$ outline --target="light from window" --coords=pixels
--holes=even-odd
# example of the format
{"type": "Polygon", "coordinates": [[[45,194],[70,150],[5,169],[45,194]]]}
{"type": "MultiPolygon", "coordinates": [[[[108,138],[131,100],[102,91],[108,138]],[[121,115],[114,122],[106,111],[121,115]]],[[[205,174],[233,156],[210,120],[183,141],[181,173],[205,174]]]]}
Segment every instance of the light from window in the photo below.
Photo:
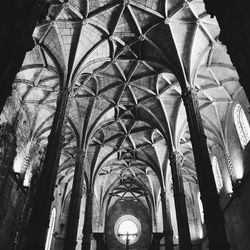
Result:
{"type": "Polygon", "coordinates": [[[136,238],[138,231],[137,225],[131,220],[127,219],[129,220],[123,220],[119,226],[118,230],[118,234],[125,242],[128,236],[129,242],[130,242],[134,240],[136,238]]]}
{"type": "Polygon", "coordinates": [[[203,206],[200,195],[200,192],[198,192],[198,204],[200,215],[201,223],[204,224],[204,213],[203,206]]]}
{"type": "Polygon", "coordinates": [[[47,235],[46,243],[45,248],[45,250],[50,250],[52,239],[54,229],[56,214],[56,209],[54,208],[53,207],[50,219],[49,227],[47,235]]]}
{"type": "Polygon", "coordinates": [[[125,245],[128,238],[128,241],[129,245],[133,244],[140,238],[141,232],[141,225],[138,219],[135,217],[131,215],[122,215],[117,221],[115,225],[114,230],[116,237],[121,243],[125,245]]]}
{"type": "Polygon", "coordinates": [[[24,177],[23,186],[25,187],[29,187],[30,185],[31,180],[32,176],[32,167],[29,167],[26,172],[24,177]]]}
{"type": "Polygon", "coordinates": [[[23,158],[24,158],[23,155],[18,153],[15,158],[14,160],[13,169],[15,173],[20,173],[22,169],[23,161],[24,161],[23,158]]]}
{"type": "Polygon", "coordinates": [[[234,121],[236,128],[240,141],[243,150],[250,140],[250,127],[244,111],[240,105],[241,104],[237,104],[234,109],[234,121]]]}
{"type": "Polygon", "coordinates": [[[218,193],[220,192],[223,186],[223,182],[219,166],[218,162],[217,157],[213,156],[212,161],[212,166],[215,182],[218,193]]]}

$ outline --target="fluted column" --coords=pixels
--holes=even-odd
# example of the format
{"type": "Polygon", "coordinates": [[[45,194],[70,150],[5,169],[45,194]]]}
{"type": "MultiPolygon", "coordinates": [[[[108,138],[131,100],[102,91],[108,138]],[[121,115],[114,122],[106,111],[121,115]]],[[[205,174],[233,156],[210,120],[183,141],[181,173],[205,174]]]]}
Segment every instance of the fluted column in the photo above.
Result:
{"type": "Polygon", "coordinates": [[[164,237],[165,241],[165,249],[168,250],[172,250],[173,248],[173,232],[171,224],[171,218],[169,212],[169,207],[167,203],[166,197],[166,193],[163,189],[161,192],[161,195],[162,208],[163,222],[164,237]]]}
{"type": "Polygon", "coordinates": [[[206,224],[209,242],[209,249],[212,250],[230,249],[227,239],[225,228],[225,223],[222,211],[221,210],[219,202],[219,197],[217,191],[207,146],[206,138],[203,127],[202,122],[201,116],[199,111],[197,98],[195,90],[191,88],[187,89],[182,86],[183,95],[183,99],[186,111],[189,127],[195,162],[199,186],[201,194],[201,198],[203,205],[205,222],[206,224]]]}
{"type": "Polygon", "coordinates": [[[86,202],[85,217],[83,229],[83,233],[82,246],[81,250],[90,250],[91,248],[92,232],[92,217],[93,195],[93,191],[91,190],[87,190],[86,197],[86,202]]]}
{"type": "Polygon", "coordinates": [[[179,249],[182,250],[190,250],[192,249],[192,245],[190,235],[188,219],[185,199],[185,195],[183,186],[183,182],[181,173],[181,169],[183,162],[183,158],[179,151],[175,151],[170,154],[170,164],[171,168],[173,185],[174,197],[176,213],[178,229],[179,239],[179,249]]]}
{"type": "Polygon", "coordinates": [[[45,157],[44,163],[39,180],[37,189],[34,197],[30,219],[28,225],[27,231],[27,235],[24,247],[25,250],[44,250],[44,248],[49,221],[51,206],[53,200],[53,196],[61,151],[63,139],[64,137],[62,136],[66,123],[66,119],[69,107],[68,103],[69,97],[69,89],[64,89],[59,92],[57,101],[57,105],[50,134],[48,140],[48,144],[45,157]]]}
{"type": "Polygon", "coordinates": [[[74,250],[77,243],[77,234],[79,221],[81,202],[83,186],[84,161],[85,156],[85,152],[81,150],[78,150],[76,156],[75,169],[74,173],[74,177],[71,196],[69,211],[67,222],[66,235],[65,234],[64,249],[67,250],[74,250]]]}

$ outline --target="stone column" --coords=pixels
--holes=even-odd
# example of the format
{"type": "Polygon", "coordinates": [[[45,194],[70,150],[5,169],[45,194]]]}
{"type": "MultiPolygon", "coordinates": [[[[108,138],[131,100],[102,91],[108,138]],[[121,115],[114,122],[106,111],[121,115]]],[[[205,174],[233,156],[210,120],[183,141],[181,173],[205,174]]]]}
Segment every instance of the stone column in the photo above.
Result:
{"type": "Polygon", "coordinates": [[[104,237],[104,233],[93,233],[93,235],[96,241],[96,250],[105,250],[107,249],[105,244],[104,237]]]}
{"type": "Polygon", "coordinates": [[[234,171],[230,155],[228,154],[226,150],[224,150],[225,159],[227,167],[232,183],[233,186],[234,184],[235,183],[237,178],[236,179],[235,171],[234,171]]]}
{"type": "Polygon", "coordinates": [[[77,242],[77,235],[78,227],[80,212],[82,194],[83,186],[84,161],[85,156],[85,152],[81,150],[78,150],[76,154],[75,170],[70,203],[69,212],[67,221],[66,236],[65,234],[64,249],[67,250],[74,250],[76,246],[77,242]]]}
{"type": "Polygon", "coordinates": [[[183,182],[181,173],[181,169],[183,162],[183,158],[180,152],[174,151],[176,152],[171,152],[170,157],[170,164],[171,168],[173,185],[174,197],[176,213],[178,229],[179,239],[179,249],[182,250],[190,250],[192,249],[192,245],[190,236],[189,225],[186,206],[184,189],[183,186],[183,182]]]}
{"type": "Polygon", "coordinates": [[[196,168],[197,175],[201,194],[201,199],[203,204],[204,212],[204,216],[208,234],[209,244],[209,249],[212,250],[230,249],[227,239],[225,228],[225,223],[222,211],[221,210],[219,202],[219,198],[216,187],[209,155],[207,146],[205,133],[203,128],[201,116],[199,111],[197,98],[195,90],[191,88],[187,89],[186,87],[182,86],[183,98],[187,116],[191,138],[196,168]]]}
{"type": "Polygon", "coordinates": [[[92,217],[93,195],[93,191],[91,190],[87,190],[86,199],[85,219],[84,222],[83,231],[82,248],[80,249],[85,250],[90,250],[91,248],[91,241],[93,236],[92,233],[92,217]]]}
{"type": "Polygon", "coordinates": [[[35,193],[35,190],[37,186],[38,176],[38,172],[35,172],[32,178],[29,189],[27,190],[28,192],[26,196],[26,200],[24,202],[23,210],[22,210],[19,222],[18,228],[16,233],[15,246],[13,249],[14,250],[20,250],[24,249],[23,247],[25,240],[28,223],[28,219],[30,214],[32,203],[33,198],[35,193]]]}
{"type": "Polygon", "coordinates": [[[19,221],[18,228],[16,234],[14,250],[21,250],[22,248],[23,239],[25,234],[26,228],[26,224],[29,211],[30,196],[30,188],[28,192],[28,193],[24,202],[23,208],[21,214],[19,221]]]}
{"type": "Polygon", "coordinates": [[[160,250],[160,242],[164,235],[163,233],[152,233],[152,240],[150,248],[150,250],[160,250]]]}
{"type": "Polygon", "coordinates": [[[62,135],[65,129],[66,119],[68,112],[69,107],[68,103],[69,97],[69,91],[66,87],[66,89],[62,89],[58,95],[57,104],[52,126],[50,134],[48,139],[48,143],[43,167],[41,173],[39,180],[37,189],[33,200],[32,209],[28,225],[26,238],[24,246],[24,250],[44,250],[44,246],[46,241],[46,237],[49,223],[50,212],[51,208],[51,204],[54,198],[53,196],[56,180],[57,173],[60,157],[62,147],[63,137],[62,135]]]}
{"type": "Polygon", "coordinates": [[[173,232],[171,224],[171,218],[169,212],[169,207],[166,200],[166,193],[162,189],[161,194],[162,209],[163,221],[164,238],[165,240],[165,249],[168,250],[173,250],[173,232]]]}
{"type": "MultiPolygon", "coordinates": [[[[0,200],[1,202],[2,198],[8,177],[12,172],[13,174],[13,166],[14,160],[16,153],[16,139],[14,131],[12,127],[7,123],[2,123],[4,124],[0,124],[0,150],[1,148],[0,155],[0,159],[1,163],[0,170],[0,200]]],[[[0,211],[1,209],[2,201],[1,203],[0,201],[0,211]]]]}

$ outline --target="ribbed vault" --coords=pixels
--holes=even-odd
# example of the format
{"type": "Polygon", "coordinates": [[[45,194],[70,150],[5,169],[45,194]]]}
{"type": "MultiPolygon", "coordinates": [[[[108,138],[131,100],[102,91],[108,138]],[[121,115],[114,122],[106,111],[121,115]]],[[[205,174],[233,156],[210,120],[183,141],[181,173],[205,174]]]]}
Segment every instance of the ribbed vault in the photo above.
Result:
{"type": "MultiPolygon", "coordinates": [[[[60,90],[66,87],[71,91],[67,121],[64,133],[64,139],[57,181],[58,185],[68,183],[66,194],[70,193],[73,178],[76,154],[79,149],[87,154],[83,166],[85,173],[85,185],[93,185],[97,207],[103,208],[99,223],[104,223],[105,213],[117,200],[128,199],[141,200],[152,216],[152,220],[156,225],[160,201],[159,194],[162,186],[170,190],[172,185],[168,159],[170,152],[177,150],[184,156],[182,171],[184,183],[192,183],[197,188],[197,181],[192,149],[185,111],[181,96],[180,83],[196,89],[199,106],[209,147],[214,145],[225,146],[227,113],[233,103],[243,91],[238,82],[238,76],[226,52],[226,48],[218,40],[219,29],[216,20],[211,18],[206,14],[203,2],[199,0],[188,1],[160,0],[102,0],[90,1],[71,0],[69,1],[48,1],[50,5],[48,17],[34,30],[35,48],[27,54],[23,65],[14,82],[12,100],[19,100],[18,104],[26,115],[32,134],[28,134],[28,142],[47,142],[55,110],[57,97],[60,90]]],[[[196,195],[197,189],[186,189],[187,196],[196,195]]],[[[199,239],[198,230],[191,231],[193,241],[199,239]]],[[[20,139],[19,151],[25,150],[26,143],[20,139]]],[[[190,221],[190,227],[197,224],[198,216],[190,221]]],[[[2,119],[13,120],[17,113],[11,117],[3,117],[2,119]]],[[[11,97],[6,108],[11,107],[11,97]]]]}

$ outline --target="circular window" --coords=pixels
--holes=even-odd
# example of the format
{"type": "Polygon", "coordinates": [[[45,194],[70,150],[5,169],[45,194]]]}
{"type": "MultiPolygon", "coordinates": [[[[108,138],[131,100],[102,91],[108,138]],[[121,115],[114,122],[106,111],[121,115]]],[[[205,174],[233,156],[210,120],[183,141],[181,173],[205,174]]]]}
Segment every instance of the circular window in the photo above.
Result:
{"type": "Polygon", "coordinates": [[[129,246],[130,245],[135,244],[133,243],[137,242],[141,235],[141,225],[138,219],[135,217],[131,215],[124,215],[117,220],[114,230],[116,238],[123,244],[126,245],[128,241],[129,246]]]}

